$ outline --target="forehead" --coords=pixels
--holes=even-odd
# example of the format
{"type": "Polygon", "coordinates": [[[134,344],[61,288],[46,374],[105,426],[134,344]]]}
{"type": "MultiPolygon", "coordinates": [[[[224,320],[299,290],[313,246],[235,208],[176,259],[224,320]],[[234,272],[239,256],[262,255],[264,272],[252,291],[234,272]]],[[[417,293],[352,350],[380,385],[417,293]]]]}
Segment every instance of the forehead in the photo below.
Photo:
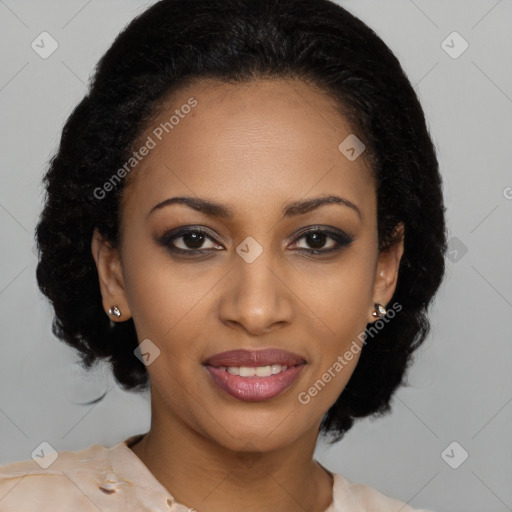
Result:
{"type": "Polygon", "coordinates": [[[157,114],[141,134],[138,144],[151,146],[132,175],[127,201],[136,194],[137,202],[149,207],[173,195],[181,195],[205,197],[231,204],[234,210],[241,206],[259,210],[265,197],[265,207],[281,211],[283,204],[300,198],[338,192],[364,209],[374,207],[374,183],[364,157],[351,161],[340,151],[339,144],[352,134],[352,128],[340,113],[334,100],[322,91],[299,80],[259,80],[237,84],[231,84],[214,81],[197,82],[175,92],[161,106],[157,114]]]}

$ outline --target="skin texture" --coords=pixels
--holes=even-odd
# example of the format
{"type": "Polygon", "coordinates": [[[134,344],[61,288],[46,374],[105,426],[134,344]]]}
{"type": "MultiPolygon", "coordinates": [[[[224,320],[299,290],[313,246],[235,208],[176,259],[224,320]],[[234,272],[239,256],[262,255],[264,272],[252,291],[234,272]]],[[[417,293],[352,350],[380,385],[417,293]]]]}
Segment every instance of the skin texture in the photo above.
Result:
{"type": "Polygon", "coordinates": [[[303,82],[288,80],[260,80],[238,85],[202,81],[179,90],[141,137],[142,141],[192,96],[199,104],[140,162],[130,179],[121,209],[121,243],[116,250],[95,231],[91,248],[97,266],[105,311],[115,303],[123,314],[116,322],[133,317],[139,341],[149,338],[162,352],[150,365],[152,415],[150,432],[132,450],[178,501],[201,511],[324,511],[332,501],[331,476],[312,460],[322,416],[342,392],[358,362],[359,353],[306,405],[299,403],[298,394],[309,389],[347,349],[373,318],[374,301],[387,305],[395,289],[404,236],[386,252],[378,252],[375,184],[362,156],[350,162],[337,147],[352,131],[329,96],[303,82]],[[273,399],[259,402],[242,402],[225,394],[214,385],[202,362],[215,353],[238,348],[254,349],[271,347],[301,354],[308,363],[290,389],[273,399]],[[175,255],[158,241],[166,231],[183,226],[205,226],[213,237],[191,246],[180,236],[173,243],[184,250],[207,249],[206,255],[175,255]],[[233,218],[215,218],[178,203],[149,212],[157,203],[174,196],[192,196],[227,204],[233,211],[233,218]],[[296,216],[283,218],[282,210],[289,202],[335,194],[356,204],[361,213],[341,204],[329,204],[296,216]],[[326,250],[338,244],[327,236],[323,244],[301,234],[312,225],[353,234],[354,242],[326,255],[308,255],[306,249],[326,250]],[[264,250],[254,262],[248,264],[235,250],[250,235],[264,250]]]}

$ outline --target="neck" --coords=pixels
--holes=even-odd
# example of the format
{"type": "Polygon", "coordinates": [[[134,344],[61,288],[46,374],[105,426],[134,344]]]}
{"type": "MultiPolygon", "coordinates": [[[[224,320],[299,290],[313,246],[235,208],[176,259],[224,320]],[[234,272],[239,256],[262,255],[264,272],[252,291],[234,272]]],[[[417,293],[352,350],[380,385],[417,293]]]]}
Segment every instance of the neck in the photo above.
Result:
{"type": "Polygon", "coordinates": [[[319,424],[291,444],[269,451],[259,451],[251,443],[247,443],[242,451],[229,449],[208,438],[182,422],[176,417],[159,417],[153,410],[151,428],[145,437],[131,448],[157,479],[178,502],[202,512],[234,512],[242,509],[248,512],[266,510],[277,512],[305,511],[324,512],[332,501],[332,477],[313,460],[319,424]]]}

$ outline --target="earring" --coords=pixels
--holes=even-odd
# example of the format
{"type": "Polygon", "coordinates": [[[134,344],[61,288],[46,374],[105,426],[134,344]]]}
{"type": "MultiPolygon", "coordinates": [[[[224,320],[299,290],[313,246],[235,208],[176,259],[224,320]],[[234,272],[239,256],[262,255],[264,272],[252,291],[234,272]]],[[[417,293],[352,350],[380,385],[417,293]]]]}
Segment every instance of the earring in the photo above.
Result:
{"type": "Polygon", "coordinates": [[[385,307],[382,304],[378,303],[374,303],[375,312],[372,312],[373,317],[380,318],[385,316],[387,311],[385,307]]]}
{"type": "Polygon", "coordinates": [[[116,305],[113,305],[109,310],[109,314],[116,317],[117,318],[121,317],[121,313],[119,309],[116,305]]]}

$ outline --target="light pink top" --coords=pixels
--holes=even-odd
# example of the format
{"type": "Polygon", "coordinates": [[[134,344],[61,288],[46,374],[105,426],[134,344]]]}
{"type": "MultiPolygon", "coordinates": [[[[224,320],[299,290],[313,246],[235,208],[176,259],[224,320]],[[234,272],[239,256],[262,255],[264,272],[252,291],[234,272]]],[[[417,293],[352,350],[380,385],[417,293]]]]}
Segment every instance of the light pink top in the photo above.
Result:
{"type": "MultiPolygon", "coordinates": [[[[0,466],[0,512],[189,512],[196,510],[177,502],[129,447],[145,434],[137,434],[109,448],[96,444],[84,450],[58,452],[56,459],[45,469],[39,463],[32,459],[0,466]]],[[[325,512],[429,512],[412,508],[400,501],[389,498],[371,487],[359,484],[352,484],[339,474],[331,473],[334,479],[333,492],[333,501],[325,512]]]]}

